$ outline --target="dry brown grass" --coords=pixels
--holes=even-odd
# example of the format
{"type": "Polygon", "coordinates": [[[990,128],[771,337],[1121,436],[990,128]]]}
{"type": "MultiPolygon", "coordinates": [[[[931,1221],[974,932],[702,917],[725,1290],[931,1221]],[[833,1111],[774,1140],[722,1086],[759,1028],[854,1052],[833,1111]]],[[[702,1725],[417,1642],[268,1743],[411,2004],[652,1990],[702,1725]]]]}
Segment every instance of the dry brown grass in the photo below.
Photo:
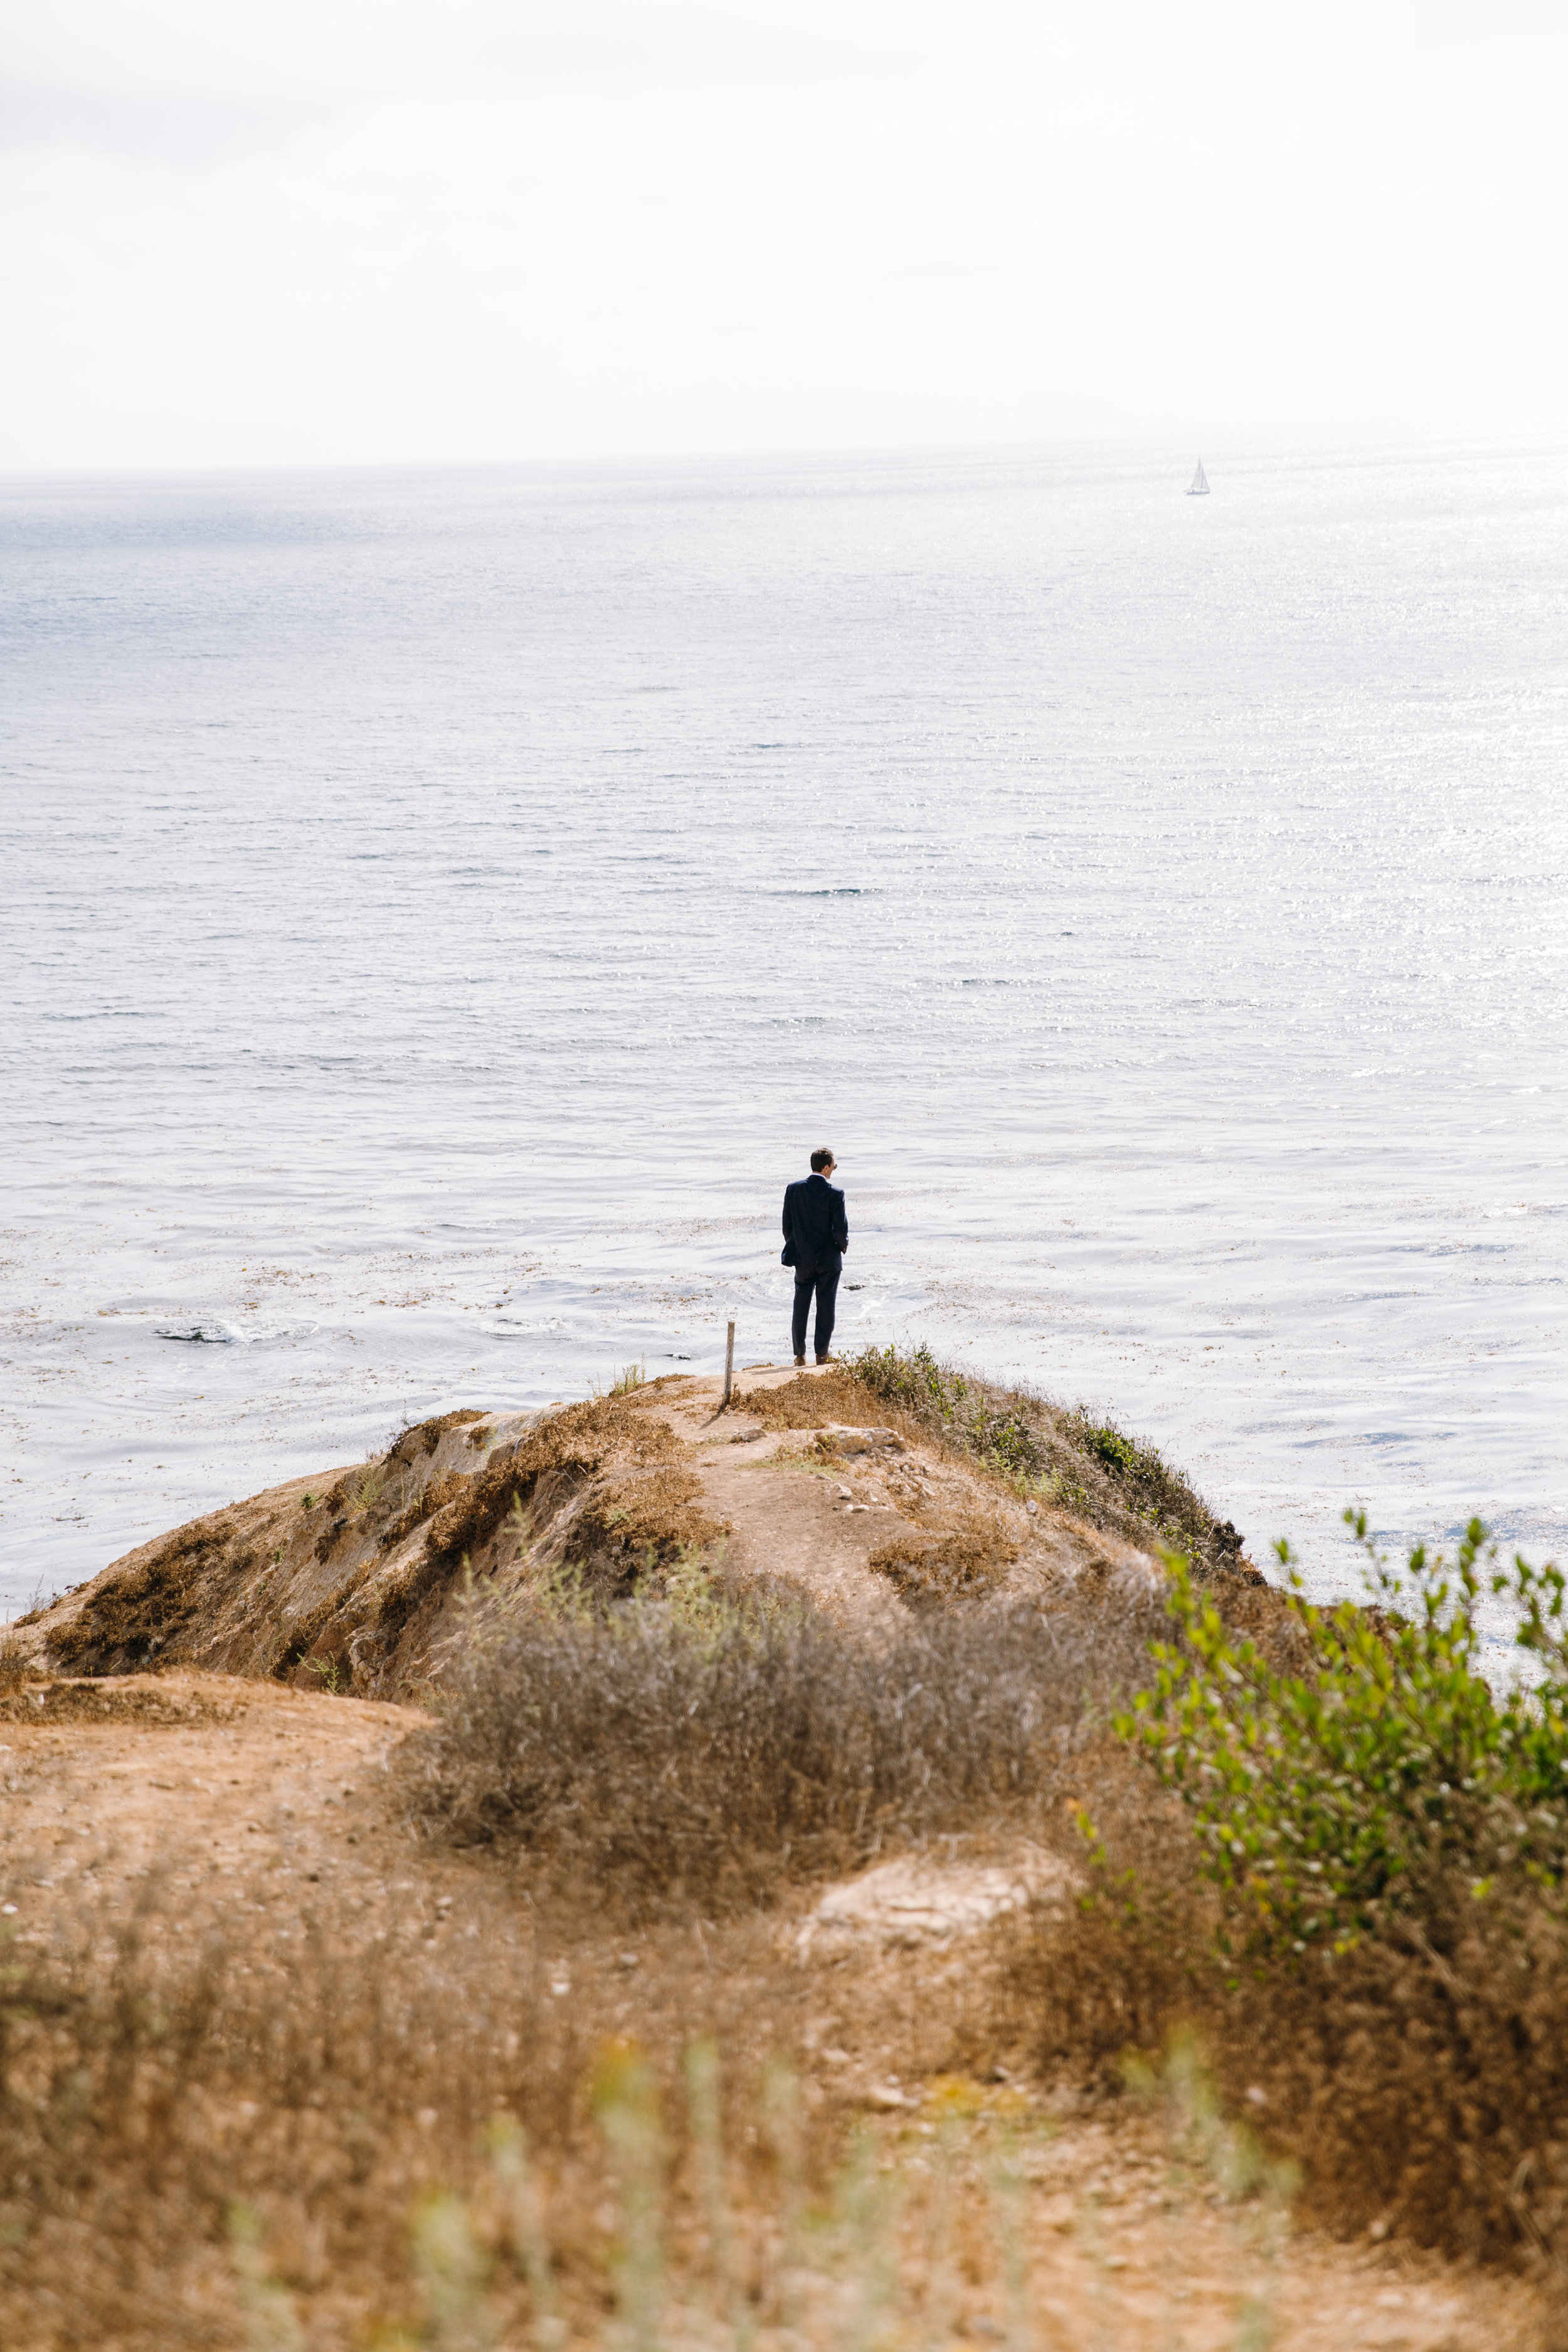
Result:
{"type": "Polygon", "coordinates": [[[233,1523],[220,1517],[198,1521],[180,1531],[150,1558],[100,1583],[89,1602],[75,1619],[49,1631],[47,1644],[51,1660],[66,1672],[108,1675],[137,1672],[178,1649],[180,1636],[209,1598],[213,1578],[237,1579],[256,1565],[248,1549],[233,1549],[237,1530],[233,1523]]]}
{"type": "Polygon", "coordinates": [[[1156,2055],[1184,2035],[1196,2035],[1226,2100],[1300,2168],[1302,2214],[1339,2232],[1392,2235],[1456,2254],[1531,2262],[1568,2295],[1568,1894],[1530,1882],[1500,1851],[1491,1880],[1436,1853],[1398,1913],[1348,1948],[1265,1963],[1233,1958],[1242,1930],[1221,1891],[1202,1876],[1190,1817],[1112,1740],[1080,1756],[1081,1782],[1103,1850],[1089,1892],[1068,1916],[1043,1916],[1018,1944],[1014,1981],[1036,2021],[1036,2047],[1043,2068],[1120,2082],[1131,2054],[1156,2055]]]}
{"type": "Polygon", "coordinates": [[[420,1459],[435,1453],[442,1437],[451,1429],[484,1422],[485,1416],[475,1409],[461,1409],[407,1426],[392,1441],[384,1458],[387,1465],[412,1468],[420,1459]]]}
{"type": "MultiPolygon", "coordinates": [[[[707,1967],[686,1926],[666,1947],[642,1939],[629,1972],[579,1915],[520,1910],[475,1885],[458,1906],[414,1886],[342,1914],[327,1895],[285,1906],[273,1918],[196,1916],[164,1901],[155,1879],[117,1916],[91,1899],[57,1903],[48,1935],[16,1940],[6,1920],[0,1986],[0,2342],[26,2352],[174,2352],[177,2347],[443,2345],[440,2266],[427,2261],[426,2227],[442,2197],[466,2199],[465,2229],[481,2246],[486,2309],[522,2329],[530,2324],[529,2249],[513,2231],[520,2189],[508,2127],[546,2154],[529,2182],[549,2252],[549,2297],[591,2325],[604,2310],[613,2252],[602,2204],[616,2185],[589,2104],[600,2053],[616,2031],[636,2037],[666,2105],[670,2153],[679,2162],[690,2137],[680,2085],[683,2051],[721,2036],[731,2071],[723,2108],[755,2103],[765,2065],[784,2062],[798,2039],[799,1988],[766,1938],[741,1927],[727,1941],[722,1969],[707,1967]],[[277,2335],[258,2332],[258,2286],[271,2294],[277,2335]],[[308,2340],[291,2313],[310,2312],[308,2340]]],[[[746,2202],[746,2126],[732,2122],[736,2203],[746,2202]]]]}
{"type": "Polygon", "coordinates": [[[752,1391],[735,1390],[730,1410],[755,1416],[769,1432],[819,1428],[833,1422],[858,1427],[871,1422],[903,1431],[904,1425],[915,1426],[900,1410],[889,1413],[884,1402],[850,1373],[832,1367],[819,1374],[800,1375],[774,1388],[752,1391]]]}
{"type": "Polygon", "coordinates": [[[552,1507],[608,1465],[646,1471],[679,1461],[682,1444],[667,1423],[649,1419],[628,1394],[615,1393],[563,1408],[528,1432],[512,1451],[489,1467],[434,1517],[426,1541],[425,1559],[435,1573],[449,1570],[489,1540],[514,1507],[525,1509],[537,1500],[552,1507]]]}
{"type": "Polygon", "coordinates": [[[608,1591],[628,1591],[648,1570],[720,1543],[729,1528],[701,1507],[701,1479],[692,1470],[672,1463],[647,1472],[612,1475],[585,1507],[572,1531],[572,1549],[593,1570],[595,1588],[608,1591]]]}
{"type": "Polygon", "coordinates": [[[1143,1664],[1135,1607],[1117,1624],[1106,1592],[1066,1591],[1049,1614],[1035,1607],[923,1618],[882,1639],[856,1638],[808,1609],[719,1601],[700,1578],[677,1582],[674,1599],[601,1612],[573,1593],[519,1610],[476,1609],[475,1631],[441,1675],[439,1727],[405,1749],[413,1801],[433,1828],[461,1842],[497,1840],[637,1901],[682,1899],[718,1912],[775,1902],[794,1882],[852,1870],[885,1852],[943,1833],[1020,1830],[1053,1801],[1094,1703],[1138,1678],[1143,1664]]]}
{"type": "Polygon", "coordinates": [[[810,1976],[753,1920],[716,1927],[693,1916],[610,1938],[586,1915],[498,1901],[494,1875],[474,1871],[451,1896],[405,1885],[346,1907],[325,1895],[216,1924],[146,1882],[133,1909],[59,1903],[48,1935],[9,1948],[0,2021],[0,2342],[21,2352],[528,2352],[550,2347],[824,2352],[1029,2342],[1153,2352],[1177,2342],[1324,2351],[1401,2341],[1471,2352],[1545,2352],[1528,2310],[1469,2291],[1459,2324],[1451,2278],[1422,2300],[1420,2273],[1290,2256],[1271,2189],[1236,2179],[1238,2136],[1177,2080],[1169,2125],[1103,2107],[1083,2116],[991,2081],[983,1965],[810,1976]],[[862,2079],[907,2084],[903,2113],[867,2117],[840,2094],[839,2040],[857,2049],[862,2079]],[[1386,2331],[1365,2333],[1366,2307],[1393,2301],[1386,2331]],[[1281,2309],[1284,2261],[1299,2263],[1291,2310],[1281,2309]]]}
{"type": "Polygon", "coordinates": [[[1019,1556],[1019,1547],[995,1517],[973,1512],[963,1525],[929,1537],[898,1537],[869,1554],[867,1567],[888,1579],[903,1601],[912,1608],[928,1610],[984,1598],[997,1588],[1019,1556]]]}

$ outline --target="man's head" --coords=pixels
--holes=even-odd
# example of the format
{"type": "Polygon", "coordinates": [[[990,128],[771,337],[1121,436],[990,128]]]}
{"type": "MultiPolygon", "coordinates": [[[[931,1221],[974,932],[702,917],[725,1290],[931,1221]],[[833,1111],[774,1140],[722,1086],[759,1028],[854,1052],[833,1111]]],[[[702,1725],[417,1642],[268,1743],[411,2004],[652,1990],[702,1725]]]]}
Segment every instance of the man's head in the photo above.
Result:
{"type": "Polygon", "coordinates": [[[813,1171],[826,1176],[834,1171],[836,1165],[834,1154],[830,1149],[825,1147],[813,1150],[810,1156],[810,1165],[813,1171]]]}

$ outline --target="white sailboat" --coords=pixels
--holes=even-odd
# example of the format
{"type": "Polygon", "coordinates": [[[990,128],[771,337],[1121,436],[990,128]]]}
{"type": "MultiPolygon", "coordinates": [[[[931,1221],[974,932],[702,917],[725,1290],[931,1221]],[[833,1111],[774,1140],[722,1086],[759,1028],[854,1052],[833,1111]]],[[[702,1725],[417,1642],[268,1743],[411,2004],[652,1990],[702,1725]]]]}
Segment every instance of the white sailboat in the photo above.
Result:
{"type": "Polygon", "coordinates": [[[1201,459],[1197,465],[1194,478],[1186,493],[1189,496],[1210,495],[1210,488],[1201,459]]]}

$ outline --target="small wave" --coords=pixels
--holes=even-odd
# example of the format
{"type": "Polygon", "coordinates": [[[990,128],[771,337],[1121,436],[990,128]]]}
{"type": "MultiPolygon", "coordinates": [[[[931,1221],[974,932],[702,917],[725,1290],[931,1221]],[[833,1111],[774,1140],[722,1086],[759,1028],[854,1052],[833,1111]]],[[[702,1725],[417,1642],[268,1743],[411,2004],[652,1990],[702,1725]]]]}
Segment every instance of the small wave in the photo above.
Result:
{"type": "Polygon", "coordinates": [[[315,1321],[281,1324],[255,1323],[243,1327],[216,1318],[203,1321],[154,1327],[158,1338],[182,1344],[232,1345],[250,1346],[272,1341],[310,1337],[320,1328],[315,1321]]]}

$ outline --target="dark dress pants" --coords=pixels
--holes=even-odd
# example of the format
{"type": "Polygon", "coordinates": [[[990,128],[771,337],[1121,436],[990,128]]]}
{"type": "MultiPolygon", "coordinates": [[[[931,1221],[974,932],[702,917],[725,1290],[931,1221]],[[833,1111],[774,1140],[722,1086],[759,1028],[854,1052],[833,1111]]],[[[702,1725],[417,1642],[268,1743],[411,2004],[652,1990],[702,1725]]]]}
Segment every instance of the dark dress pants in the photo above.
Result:
{"type": "Polygon", "coordinates": [[[836,1296],[842,1271],[841,1263],[837,1266],[796,1270],[793,1318],[793,1352],[797,1358],[805,1352],[805,1338],[808,1312],[815,1294],[816,1303],[815,1353],[820,1356],[829,1351],[836,1317],[836,1296]]]}

